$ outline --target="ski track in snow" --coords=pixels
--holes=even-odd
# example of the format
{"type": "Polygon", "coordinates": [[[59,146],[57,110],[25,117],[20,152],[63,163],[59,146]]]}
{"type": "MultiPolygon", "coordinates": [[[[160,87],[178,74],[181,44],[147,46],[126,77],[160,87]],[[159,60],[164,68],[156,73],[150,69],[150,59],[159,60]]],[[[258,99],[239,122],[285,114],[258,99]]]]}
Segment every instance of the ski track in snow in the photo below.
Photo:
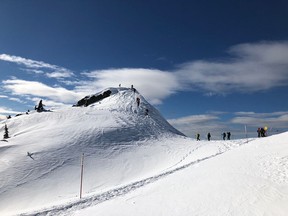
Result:
{"type": "Polygon", "coordinates": [[[239,141],[237,142],[233,141],[229,141],[226,143],[221,142],[224,146],[218,146],[219,150],[217,153],[196,160],[188,163],[184,165],[177,167],[176,166],[183,162],[190,155],[201,147],[205,146],[204,144],[200,145],[195,148],[191,150],[185,155],[181,159],[181,160],[171,167],[166,169],[167,170],[160,174],[140,180],[122,187],[113,189],[106,192],[100,194],[87,196],[81,199],[82,200],[73,201],[64,205],[54,206],[48,209],[41,210],[37,212],[25,213],[19,214],[22,216],[30,216],[34,215],[41,216],[48,215],[46,216],[61,215],[72,215],[73,211],[83,209],[92,206],[94,206],[101,203],[126,194],[137,189],[153,183],[161,179],[192,166],[200,163],[209,159],[214,158],[226,152],[243,145],[248,143],[244,141],[239,141]]]}

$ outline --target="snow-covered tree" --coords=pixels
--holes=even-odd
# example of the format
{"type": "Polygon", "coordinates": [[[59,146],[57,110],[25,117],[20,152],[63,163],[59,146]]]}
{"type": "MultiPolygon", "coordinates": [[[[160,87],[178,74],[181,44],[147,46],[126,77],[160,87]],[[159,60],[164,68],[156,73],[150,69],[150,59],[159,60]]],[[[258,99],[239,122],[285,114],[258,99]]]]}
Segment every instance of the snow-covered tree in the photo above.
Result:
{"type": "Polygon", "coordinates": [[[4,134],[4,139],[8,139],[9,137],[9,133],[7,125],[5,123],[5,126],[4,131],[5,129],[4,134]]]}

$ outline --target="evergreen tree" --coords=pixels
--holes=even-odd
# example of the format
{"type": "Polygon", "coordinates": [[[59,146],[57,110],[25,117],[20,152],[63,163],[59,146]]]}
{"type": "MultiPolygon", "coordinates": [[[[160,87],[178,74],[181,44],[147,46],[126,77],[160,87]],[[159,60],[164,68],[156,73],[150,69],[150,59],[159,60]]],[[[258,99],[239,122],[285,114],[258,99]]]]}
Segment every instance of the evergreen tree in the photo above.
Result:
{"type": "Polygon", "coordinates": [[[4,131],[5,129],[4,135],[4,139],[8,139],[9,138],[9,134],[7,125],[5,123],[5,126],[4,131]]]}

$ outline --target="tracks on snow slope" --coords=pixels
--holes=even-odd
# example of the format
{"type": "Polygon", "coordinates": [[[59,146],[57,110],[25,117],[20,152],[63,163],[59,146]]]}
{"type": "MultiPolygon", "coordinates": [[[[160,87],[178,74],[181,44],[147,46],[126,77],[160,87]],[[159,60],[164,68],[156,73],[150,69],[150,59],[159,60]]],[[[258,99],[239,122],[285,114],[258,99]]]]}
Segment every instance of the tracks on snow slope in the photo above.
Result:
{"type": "MultiPolygon", "coordinates": [[[[153,176],[118,188],[116,188],[100,194],[88,196],[80,200],[75,201],[62,205],[56,206],[36,212],[26,213],[20,215],[23,216],[28,216],[35,215],[39,216],[46,215],[71,215],[71,212],[91,206],[93,206],[103,202],[114,198],[120,196],[127,194],[130,192],[142,187],[155,182],[163,178],[194,165],[218,156],[226,152],[235,148],[235,144],[231,143],[232,144],[229,149],[228,144],[224,143],[223,145],[226,149],[221,149],[216,153],[191,162],[186,164],[164,172],[158,175],[153,176]]],[[[177,163],[173,167],[180,163],[191,154],[198,149],[202,147],[201,146],[190,151],[177,163]]],[[[238,146],[244,145],[247,142],[243,142],[236,144],[238,146]]]]}

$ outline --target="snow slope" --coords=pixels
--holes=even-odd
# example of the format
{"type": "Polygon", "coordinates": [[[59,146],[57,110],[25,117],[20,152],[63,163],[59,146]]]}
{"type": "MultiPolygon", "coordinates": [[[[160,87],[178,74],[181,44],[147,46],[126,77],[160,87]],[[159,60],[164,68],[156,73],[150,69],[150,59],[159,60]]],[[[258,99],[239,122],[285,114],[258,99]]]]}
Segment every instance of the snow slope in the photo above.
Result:
{"type": "MultiPolygon", "coordinates": [[[[51,112],[33,113],[12,118],[6,121],[9,131],[10,139],[6,142],[1,142],[0,149],[0,210],[4,213],[16,213],[42,207],[60,202],[65,202],[71,198],[79,196],[79,163],[81,154],[85,153],[85,178],[83,194],[100,191],[138,179],[143,176],[153,174],[164,168],[164,164],[158,162],[151,151],[157,152],[169,147],[154,144],[173,136],[182,136],[182,134],[172,127],[139,93],[126,88],[110,88],[113,93],[110,97],[88,107],[75,107],[51,112]],[[136,102],[136,97],[140,97],[141,102],[138,108],[136,102]],[[27,156],[27,152],[32,153],[33,159],[27,156]],[[145,116],[145,109],[149,109],[149,115],[145,116]]],[[[163,151],[163,158],[169,158],[169,151],[163,151]]],[[[2,129],[5,123],[2,122],[2,129]]]]}
{"type": "Polygon", "coordinates": [[[126,88],[109,88],[112,92],[111,96],[87,107],[74,107],[42,113],[34,113],[13,118],[1,123],[3,128],[7,124],[11,138],[6,142],[0,142],[0,215],[116,215],[163,215],[167,216],[184,215],[284,215],[288,210],[286,204],[288,200],[288,133],[257,139],[222,141],[196,141],[184,136],[170,125],[139,93],[126,88]],[[85,156],[84,165],[83,198],[79,200],[80,168],[80,157],[83,152],[85,156]],[[140,107],[136,103],[136,97],[140,98],[140,107]],[[26,152],[32,152],[32,158],[28,157],[26,152]],[[145,115],[145,109],[149,109],[149,116],[145,115]]]}
{"type": "MultiPolygon", "coordinates": [[[[209,157],[192,162],[172,173],[154,182],[129,193],[91,207],[70,212],[73,215],[82,216],[103,215],[107,216],[118,215],[123,215],[127,216],[138,215],[148,216],[157,215],[173,216],[178,215],[227,215],[240,216],[244,215],[249,216],[260,215],[283,216],[287,215],[288,209],[288,142],[287,144],[288,133],[271,137],[252,141],[239,147],[228,150],[223,154],[213,155],[209,157]]],[[[232,143],[227,143],[227,147],[232,143]]]]}

